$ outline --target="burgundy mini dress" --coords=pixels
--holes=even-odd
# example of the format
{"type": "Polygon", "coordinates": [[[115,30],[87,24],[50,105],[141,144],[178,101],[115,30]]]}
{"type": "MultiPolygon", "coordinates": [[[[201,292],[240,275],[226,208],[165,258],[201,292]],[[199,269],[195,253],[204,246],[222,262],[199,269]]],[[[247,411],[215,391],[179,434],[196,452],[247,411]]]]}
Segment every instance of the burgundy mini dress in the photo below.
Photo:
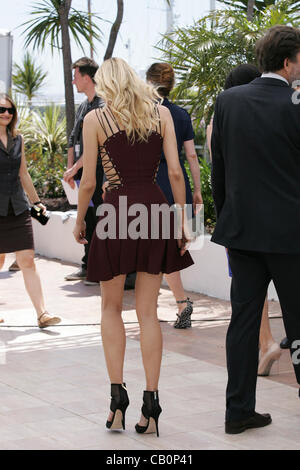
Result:
{"type": "Polygon", "coordinates": [[[160,131],[160,127],[152,132],[147,142],[141,142],[136,139],[133,144],[128,138],[125,131],[120,129],[110,109],[106,107],[95,111],[97,118],[107,137],[104,143],[100,148],[103,168],[109,184],[104,197],[104,202],[98,209],[99,218],[91,243],[88,262],[88,280],[97,282],[110,280],[119,275],[135,272],[146,272],[151,274],[170,273],[184,269],[192,265],[193,261],[188,251],[181,257],[177,241],[175,237],[174,212],[170,212],[170,224],[167,217],[165,219],[162,212],[158,215],[157,208],[162,205],[169,207],[168,201],[156,182],[156,176],[161,158],[163,139],[160,131]]]}

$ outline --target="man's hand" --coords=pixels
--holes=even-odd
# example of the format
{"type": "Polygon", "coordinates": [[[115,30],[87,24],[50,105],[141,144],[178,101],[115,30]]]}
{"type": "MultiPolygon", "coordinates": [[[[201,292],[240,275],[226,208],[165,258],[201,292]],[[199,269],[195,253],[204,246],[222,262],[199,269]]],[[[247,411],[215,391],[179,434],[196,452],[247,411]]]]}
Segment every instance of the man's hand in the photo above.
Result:
{"type": "Polygon", "coordinates": [[[63,177],[64,181],[66,181],[71,187],[73,190],[75,187],[74,176],[76,175],[77,171],[77,170],[74,164],[73,167],[72,167],[65,172],[63,177]]]}
{"type": "Polygon", "coordinates": [[[203,201],[201,191],[199,190],[195,190],[193,194],[193,208],[196,215],[201,209],[202,204],[203,206],[203,201]]]}

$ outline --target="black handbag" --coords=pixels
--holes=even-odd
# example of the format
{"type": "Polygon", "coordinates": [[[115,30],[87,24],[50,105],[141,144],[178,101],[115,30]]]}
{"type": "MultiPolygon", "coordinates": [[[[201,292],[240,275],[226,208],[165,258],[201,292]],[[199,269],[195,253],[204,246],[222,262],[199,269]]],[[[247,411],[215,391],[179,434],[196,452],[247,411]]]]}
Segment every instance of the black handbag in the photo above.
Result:
{"type": "Polygon", "coordinates": [[[31,216],[43,225],[46,225],[50,218],[49,216],[43,214],[42,209],[39,207],[34,205],[34,206],[31,207],[31,216]]]}

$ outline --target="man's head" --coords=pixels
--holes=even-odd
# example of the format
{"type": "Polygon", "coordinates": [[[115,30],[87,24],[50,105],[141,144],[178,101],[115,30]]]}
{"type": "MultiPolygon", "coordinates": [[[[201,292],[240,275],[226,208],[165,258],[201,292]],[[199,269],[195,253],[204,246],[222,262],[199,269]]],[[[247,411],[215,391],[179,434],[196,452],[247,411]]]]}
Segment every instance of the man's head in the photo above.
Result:
{"type": "Polygon", "coordinates": [[[288,80],[291,85],[296,80],[300,80],[300,29],[282,25],[278,25],[269,29],[263,37],[256,43],[256,53],[259,67],[262,72],[271,72],[278,73],[288,80]]]}
{"type": "Polygon", "coordinates": [[[83,93],[87,92],[91,86],[95,86],[94,77],[96,72],[99,67],[97,63],[93,60],[87,57],[84,57],[73,63],[72,68],[74,70],[73,75],[73,79],[72,84],[76,86],[78,92],[83,93]]]}

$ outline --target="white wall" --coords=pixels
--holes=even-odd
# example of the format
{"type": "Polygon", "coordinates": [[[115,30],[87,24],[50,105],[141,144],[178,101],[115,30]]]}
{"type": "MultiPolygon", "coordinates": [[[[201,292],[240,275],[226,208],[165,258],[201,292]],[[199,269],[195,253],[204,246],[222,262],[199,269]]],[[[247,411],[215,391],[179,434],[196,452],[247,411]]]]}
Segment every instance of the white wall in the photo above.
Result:
{"type": "Polygon", "coordinates": [[[76,211],[64,212],[60,212],[49,212],[50,218],[47,225],[43,226],[34,219],[32,219],[34,233],[35,249],[38,254],[51,258],[56,258],[68,262],[80,264],[84,253],[84,249],[82,245],[78,244],[75,240],[73,234],[76,218],[76,211]]]}
{"type": "MultiPolygon", "coordinates": [[[[194,265],[182,271],[182,277],[184,288],[189,291],[193,291],[222,299],[229,300],[230,294],[230,278],[228,274],[227,256],[223,247],[215,244],[210,241],[211,235],[205,235],[203,246],[200,250],[191,250],[190,252],[194,261],[194,265]]],[[[68,212],[52,212],[50,219],[47,225],[43,226],[33,219],[33,224],[36,252],[41,255],[51,258],[56,258],[68,262],[80,264],[84,251],[83,246],[78,244],[75,240],[72,232],[75,224],[76,216],[76,211],[68,212]]],[[[269,299],[279,300],[272,282],[269,289],[269,299]]]]}

